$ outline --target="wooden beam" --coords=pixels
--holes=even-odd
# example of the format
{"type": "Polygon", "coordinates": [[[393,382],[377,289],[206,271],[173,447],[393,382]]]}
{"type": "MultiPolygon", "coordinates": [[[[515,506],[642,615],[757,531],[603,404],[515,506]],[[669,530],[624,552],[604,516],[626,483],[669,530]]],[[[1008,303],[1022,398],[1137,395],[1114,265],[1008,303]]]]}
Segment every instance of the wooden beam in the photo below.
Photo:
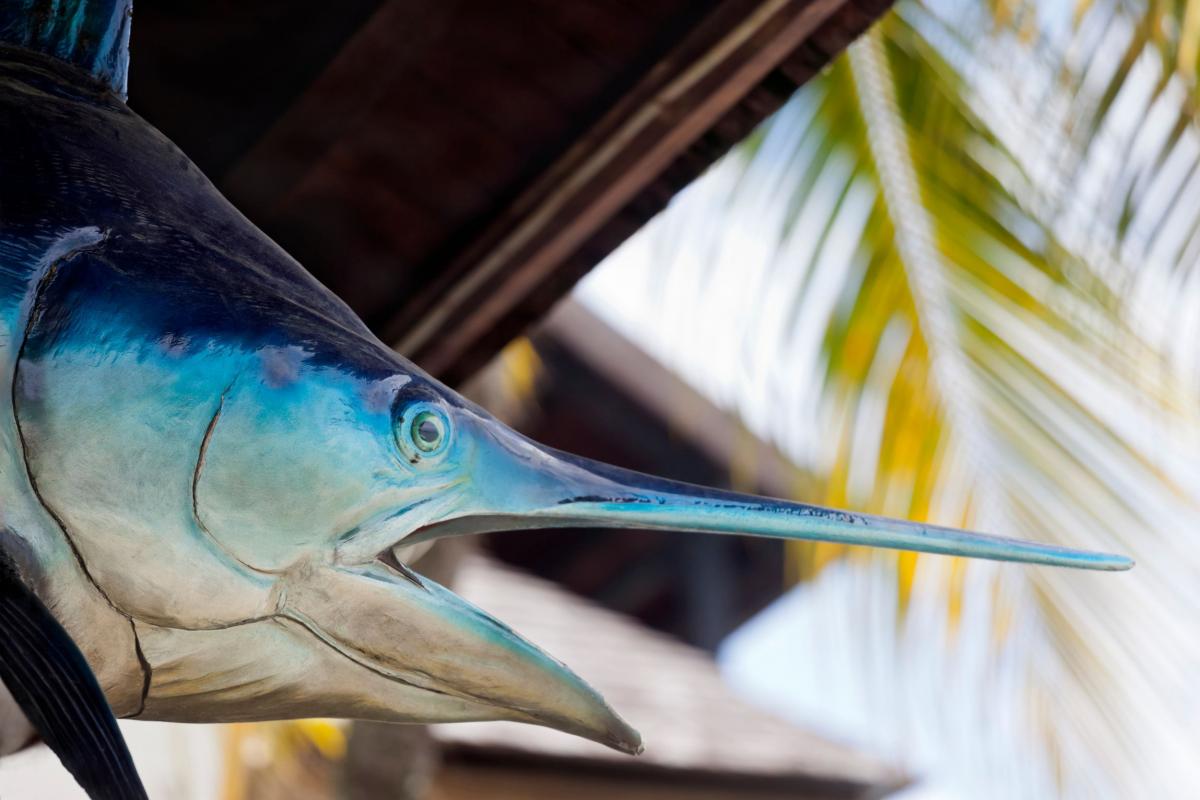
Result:
{"type": "Polygon", "coordinates": [[[699,142],[706,144],[705,165],[734,142],[729,133],[744,135],[787,96],[758,104],[762,114],[742,112],[731,126],[727,117],[792,58],[786,77],[808,76],[886,9],[889,2],[832,0],[759,0],[721,3],[630,92],[473,241],[439,271],[439,278],[404,304],[380,328],[381,335],[434,374],[453,381],[466,377],[522,326],[541,313],[585,271],[659,208],[698,168],[685,163],[668,186],[656,185],[699,142]],[[745,130],[725,131],[717,148],[701,140],[720,124],[745,130]]]}

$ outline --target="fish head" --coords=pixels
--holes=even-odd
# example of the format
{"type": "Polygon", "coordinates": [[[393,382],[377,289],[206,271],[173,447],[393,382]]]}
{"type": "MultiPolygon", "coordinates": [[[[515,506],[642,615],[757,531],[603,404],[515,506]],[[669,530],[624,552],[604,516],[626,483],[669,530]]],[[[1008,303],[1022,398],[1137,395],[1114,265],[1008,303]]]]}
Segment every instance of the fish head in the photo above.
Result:
{"type": "MultiPolygon", "coordinates": [[[[409,563],[420,547],[449,536],[546,527],[628,527],[818,539],[1095,568],[1120,568],[1120,559],[684,484],[611,466],[549,448],[527,438],[391,352],[392,370],[376,374],[293,354],[292,380],[281,382],[260,371],[239,381],[226,393],[204,446],[196,487],[197,516],[209,534],[240,561],[258,571],[279,575],[274,614],[303,628],[359,669],[364,696],[345,697],[345,684],[337,689],[333,712],[379,697],[378,677],[428,691],[415,706],[407,702],[371,714],[390,719],[515,719],[560,728],[630,752],[639,747],[637,734],[576,676],[511,630],[422,575],[409,563]]],[[[308,707],[330,712],[328,693],[308,707]]]]}

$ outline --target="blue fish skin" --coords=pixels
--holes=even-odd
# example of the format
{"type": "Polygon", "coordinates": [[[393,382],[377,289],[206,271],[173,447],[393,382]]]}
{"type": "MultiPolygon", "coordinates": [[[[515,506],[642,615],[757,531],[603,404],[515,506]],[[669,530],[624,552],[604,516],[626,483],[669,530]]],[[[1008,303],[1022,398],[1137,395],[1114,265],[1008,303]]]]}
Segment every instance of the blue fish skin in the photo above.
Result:
{"type": "Polygon", "coordinates": [[[237,211],[170,141],[111,95],[82,84],[72,68],[25,50],[0,47],[0,147],[19,158],[4,158],[0,200],[3,217],[0,232],[0,300],[10,312],[18,306],[41,257],[65,231],[95,227],[106,240],[88,251],[118,268],[105,275],[79,276],[77,287],[98,314],[109,316],[125,335],[151,341],[172,335],[200,348],[217,339],[247,347],[302,343],[317,359],[378,376],[414,367],[378,341],[355,314],[237,211]]]}
{"type": "MultiPolygon", "coordinates": [[[[95,88],[68,66],[25,50],[0,50],[0,142],[19,159],[5,159],[0,194],[0,317],[6,358],[14,362],[13,409],[36,497],[67,530],[71,543],[110,603],[132,619],[190,629],[220,627],[273,613],[270,572],[295,561],[304,547],[328,548],[331,532],[340,533],[400,491],[375,473],[392,461],[391,405],[398,385],[414,377],[433,387],[427,376],[378,340],[351,310],[238,212],[173,144],[109,93],[95,88]],[[242,457],[232,431],[268,442],[274,429],[280,437],[274,465],[258,450],[242,457]],[[138,557],[160,566],[136,582],[127,581],[127,564],[138,557]],[[201,609],[188,599],[224,582],[228,588],[201,609]],[[241,499],[204,503],[214,483],[241,499]],[[312,449],[295,444],[304,425],[311,425],[312,449]],[[344,432],[325,420],[347,408],[344,432]],[[222,456],[208,459],[201,476],[197,452],[222,456]],[[247,473],[258,475],[252,492],[242,487],[247,473]],[[209,430],[221,410],[222,426],[209,430]]],[[[448,390],[439,399],[452,406],[463,402],[448,390]]]]}
{"type": "MultiPolygon", "coordinates": [[[[33,288],[47,265],[80,248],[87,248],[104,238],[97,228],[76,222],[84,215],[72,212],[62,186],[55,185],[59,166],[71,158],[48,143],[62,119],[71,117],[71,105],[86,105],[108,92],[102,84],[62,62],[0,44],[0,216],[0,547],[26,586],[33,590],[75,640],[95,675],[114,713],[122,717],[142,712],[146,679],[131,618],[114,609],[88,574],[52,516],[33,491],[12,403],[18,357],[32,306],[33,288]],[[42,125],[42,144],[30,144],[29,124],[42,125]],[[46,93],[57,97],[58,107],[38,108],[46,93]]],[[[20,732],[28,722],[0,712],[0,740],[8,730],[20,732]]],[[[88,756],[84,753],[64,754],[66,758],[88,756]]],[[[1,12],[12,12],[12,4],[5,4],[1,12]]]]}
{"type": "Polygon", "coordinates": [[[129,42],[133,0],[0,0],[0,41],[54,57],[85,72],[96,82],[125,99],[129,59],[129,42]]]}
{"type": "Polygon", "coordinates": [[[111,93],[72,67],[37,53],[0,46],[0,360],[4,362],[0,445],[0,519],[20,535],[0,547],[28,552],[26,577],[79,645],[118,715],[184,721],[272,719],[319,715],[405,721],[512,719],[559,728],[632,752],[638,735],[570,670],[446,589],[376,558],[433,513],[452,509],[462,464],[449,460],[418,474],[418,458],[399,446],[395,425],[411,401],[484,420],[486,415],[382,344],[349,309],[233,208],[180,151],[111,93]],[[19,504],[28,510],[18,520],[7,512],[19,504]]]}
{"type": "MultiPolygon", "coordinates": [[[[194,519],[179,519],[179,511],[193,506],[195,455],[220,403],[251,397],[242,407],[264,409],[294,430],[289,414],[303,415],[314,398],[300,395],[300,372],[326,371],[318,386],[338,385],[352,399],[421,371],[377,340],[355,314],[237,211],[178,148],[111,94],[95,88],[70,67],[28,51],[8,50],[0,70],[0,142],[20,159],[6,159],[0,197],[4,217],[0,240],[0,313],[7,345],[19,361],[13,394],[32,479],[43,503],[76,533],[72,543],[121,612],[162,624],[195,627],[222,625],[269,613],[269,590],[254,570],[266,562],[277,567],[304,537],[296,522],[276,513],[281,544],[274,548],[252,529],[239,528],[234,544],[216,540],[194,519]],[[246,593],[227,592],[228,603],[193,618],[178,581],[210,586],[236,575],[244,577],[246,593]],[[123,560],[140,555],[163,565],[156,578],[132,584],[122,579],[123,560]],[[104,441],[83,447],[90,429],[128,443],[123,460],[103,464],[85,454],[110,449],[104,441]],[[93,527],[79,517],[81,508],[104,511],[122,534],[89,541],[93,527]],[[230,549],[265,551],[249,570],[230,549]],[[153,496],[140,490],[145,484],[160,487],[153,496]]],[[[259,497],[267,496],[275,477],[283,490],[302,492],[292,471],[263,469],[259,497]]],[[[385,401],[374,410],[375,440],[390,442],[390,406],[385,401]]],[[[347,468],[348,494],[379,489],[347,468]]],[[[316,507],[305,518],[314,528],[327,521],[316,507]]],[[[319,450],[306,454],[314,462],[330,458],[319,450]]],[[[233,424],[229,412],[216,444],[233,424]]]]}

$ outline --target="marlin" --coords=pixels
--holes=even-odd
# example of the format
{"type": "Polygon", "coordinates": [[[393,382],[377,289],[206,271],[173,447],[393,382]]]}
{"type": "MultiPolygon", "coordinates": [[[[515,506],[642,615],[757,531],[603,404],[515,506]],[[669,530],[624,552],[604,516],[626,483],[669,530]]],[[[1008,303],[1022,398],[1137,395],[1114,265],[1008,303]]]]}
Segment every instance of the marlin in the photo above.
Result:
{"type": "Polygon", "coordinates": [[[350,309],[237,211],[169,140],[125,106],[131,0],[0,0],[0,631],[0,749],[12,752],[40,733],[93,797],[144,797],[113,716],[197,723],[325,716],[404,722],[511,720],[552,727],[632,754],[641,751],[640,736],[574,673],[509,628],[407,566],[412,546],[451,536],[548,527],[631,527],[825,541],[1099,570],[1127,570],[1128,559],[676,483],[548,449],[509,429],[381,343],[350,309]]]}

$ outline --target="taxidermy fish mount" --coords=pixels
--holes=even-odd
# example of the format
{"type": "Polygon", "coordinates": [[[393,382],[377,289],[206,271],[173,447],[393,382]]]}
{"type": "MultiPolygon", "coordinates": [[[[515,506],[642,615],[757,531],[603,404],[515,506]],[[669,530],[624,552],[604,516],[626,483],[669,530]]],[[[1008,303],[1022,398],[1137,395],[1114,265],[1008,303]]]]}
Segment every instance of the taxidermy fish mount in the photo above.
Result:
{"type": "Polygon", "coordinates": [[[112,716],[204,722],[330,716],[403,722],[509,719],[557,728],[635,754],[640,736],[566,666],[405,564],[405,547],[443,537],[545,527],[635,527],[827,541],[1098,570],[1128,569],[1129,559],[674,483],[548,449],[512,431],[381,343],[353,312],[238,212],[175,146],[124,104],[131,16],[129,0],[0,0],[0,624],[6,644],[0,657],[0,742],[11,751],[38,732],[95,798],[143,796],[112,716]]]}

